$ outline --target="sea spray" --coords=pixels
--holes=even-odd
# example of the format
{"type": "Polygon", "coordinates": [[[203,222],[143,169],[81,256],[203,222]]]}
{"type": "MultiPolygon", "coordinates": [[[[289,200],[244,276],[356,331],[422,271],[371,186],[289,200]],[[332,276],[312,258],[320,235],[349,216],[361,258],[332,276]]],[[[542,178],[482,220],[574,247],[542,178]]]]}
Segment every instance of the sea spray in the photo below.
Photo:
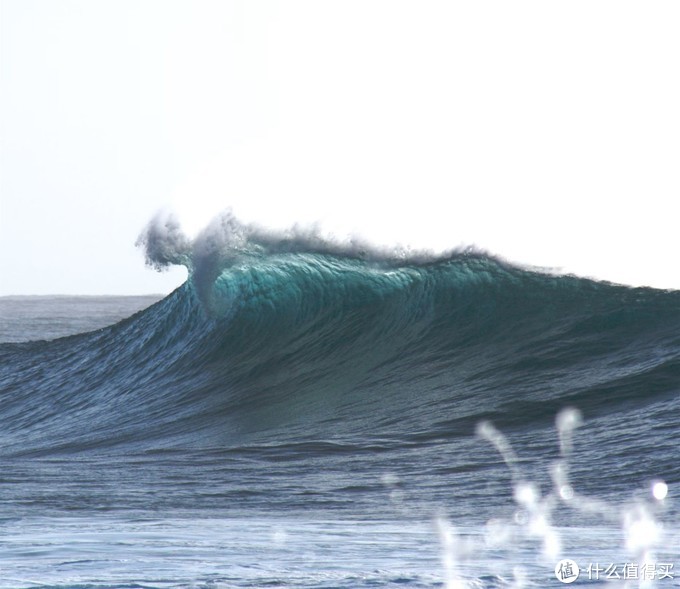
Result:
{"type": "MultiPolygon", "coordinates": [[[[569,478],[569,461],[572,457],[574,430],[583,424],[582,412],[574,408],[566,408],[559,412],[555,421],[560,457],[551,467],[553,488],[542,498],[538,485],[525,477],[519,466],[520,461],[507,438],[487,420],[477,425],[477,435],[491,444],[499,453],[511,473],[514,500],[518,508],[511,521],[492,519],[487,522],[486,531],[482,539],[472,536],[467,537],[454,527],[447,517],[441,516],[435,520],[442,552],[442,567],[447,589],[470,589],[478,585],[476,577],[461,573],[465,563],[477,561],[475,572],[479,573],[480,554],[486,551],[513,551],[512,547],[521,537],[536,538],[540,544],[540,550],[536,554],[537,561],[545,564],[545,584],[549,583],[548,575],[554,563],[556,579],[563,583],[573,582],[581,575],[591,581],[621,581],[621,587],[653,587],[655,578],[673,580],[675,563],[655,560],[654,548],[661,546],[664,539],[664,526],[659,519],[664,513],[664,503],[668,494],[668,485],[662,480],[651,480],[648,496],[616,503],[581,495],[574,488],[569,478]],[[562,536],[571,532],[569,527],[551,525],[552,517],[562,506],[618,525],[622,551],[613,550],[613,554],[625,553],[626,563],[615,562],[616,556],[609,555],[611,562],[605,567],[594,561],[598,556],[592,555],[593,562],[581,561],[581,569],[563,546],[562,536]]],[[[500,586],[519,589],[523,587],[536,586],[537,580],[529,581],[523,566],[513,566],[509,576],[498,575],[500,586]]],[[[617,534],[609,531],[610,539],[616,542],[617,534]]]]}

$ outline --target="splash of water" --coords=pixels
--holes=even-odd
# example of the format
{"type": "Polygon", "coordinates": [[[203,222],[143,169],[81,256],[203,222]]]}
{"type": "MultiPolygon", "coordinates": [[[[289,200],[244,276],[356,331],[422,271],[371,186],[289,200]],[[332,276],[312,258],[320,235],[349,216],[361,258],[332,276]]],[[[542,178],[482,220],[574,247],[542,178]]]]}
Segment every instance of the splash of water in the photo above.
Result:
{"type": "MultiPolygon", "coordinates": [[[[470,589],[478,584],[478,580],[466,578],[462,571],[464,564],[485,548],[511,548],[517,528],[540,544],[540,559],[552,565],[560,559],[566,557],[561,530],[553,524],[553,516],[561,506],[592,516],[597,515],[606,521],[615,523],[621,533],[622,546],[636,571],[655,564],[655,549],[663,545],[665,529],[661,521],[669,488],[667,482],[657,479],[650,483],[649,493],[622,506],[579,493],[570,480],[569,462],[573,454],[573,438],[575,430],[583,424],[581,411],[567,407],[558,413],[556,420],[560,457],[551,466],[550,472],[553,488],[543,496],[537,484],[523,476],[519,467],[520,461],[506,436],[488,421],[479,422],[476,434],[494,446],[509,469],[512,479],[514,500],[518,508],[512,522],[489,520],[482,540],[466,538],[444,517],[439,517],[436,521],[442,552],[442,564],[448,589],[470,589]]],[[[523,567],[515,566],[512,570],[512,578],[503,580],[501,585],[514,589],[532,586],[523,567]]],[[[627,582],[622,586],[646,588],[652,586],[653,580],[640,577],[634,586],[627,582]]]]}

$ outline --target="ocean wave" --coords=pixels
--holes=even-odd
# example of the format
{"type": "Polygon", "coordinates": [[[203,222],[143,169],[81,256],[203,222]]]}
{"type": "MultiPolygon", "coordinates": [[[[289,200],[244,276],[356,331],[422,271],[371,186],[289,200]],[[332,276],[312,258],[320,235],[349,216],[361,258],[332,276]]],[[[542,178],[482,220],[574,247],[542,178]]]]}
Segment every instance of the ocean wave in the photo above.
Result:
{"type": "Polygon", "coordinates": [[[452,250],[441,254],[398,248],[377,248],[359,240],[333,241],[322,237],[316,228],[275,232],[241,224],[227,213],[191,242],[171,219],[155,218],[141,237],[149,263],[157,267],[179,262],[191,269],[188,281],[164,300],[108,329],[52,341],[0,345],[1,435],[2,451],[9,454],[69,452],[107,448],[228,447],[247,444],[324,442],[351,443],[355,439],[413,443],[472,434],[480,419],[492,419],[505,428],[550,422],[564,405],[577,405],[589,416],[678,395],[680,367],[680,293],[618,286],[569,276],[556,276],[513,266],[476,250],[452,250]]]}

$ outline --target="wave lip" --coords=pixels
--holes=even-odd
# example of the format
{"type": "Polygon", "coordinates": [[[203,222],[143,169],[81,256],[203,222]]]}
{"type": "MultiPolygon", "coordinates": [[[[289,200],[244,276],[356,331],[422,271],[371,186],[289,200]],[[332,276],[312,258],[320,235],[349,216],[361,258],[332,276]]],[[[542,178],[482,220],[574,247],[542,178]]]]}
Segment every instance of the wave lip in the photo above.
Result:
{"type": "Polygon", "coordinates": [[[271,229],[253,223],[247,224],[241,221],[228,209],[213,219],[211,223],[192,240],[182,233],[179,222],[172,215],[162,212],[153,217],[137,239],[136,246],[144,248],[146,264],[160,271],[172,265],[184,265],[193,275],[196,286],[209,286],[223,270],[231,266],[277,255],[299,253],[327,255],[388,265],[420,265],[442,261],[462,253],[485,254],[482,250],[470,246],[454,248],[440,252],[399,245],[381,246],[357,235],[353,235],[342,238],[325,233],[318,224],[304,226],[295,225],[286,229],[271,229]]]}

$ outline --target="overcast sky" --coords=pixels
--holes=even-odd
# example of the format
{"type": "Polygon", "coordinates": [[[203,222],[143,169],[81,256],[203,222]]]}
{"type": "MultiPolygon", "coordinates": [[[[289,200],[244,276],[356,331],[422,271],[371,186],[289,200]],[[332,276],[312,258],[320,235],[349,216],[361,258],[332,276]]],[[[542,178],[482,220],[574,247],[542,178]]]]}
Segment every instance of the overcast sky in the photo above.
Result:
{"type": "Polygon", "coordinates": [[[134,243],[149,218],[162,206],[175,211],[188,232],[197,232],[216,212],[231,206],[238,217],[277,226],[318,221],[335,234],[358,232],[380,243],[398,242],[441,249],[473,243],[512,260],[625,283],[680,288],[680,234],[676,210],[680,192],[680,2],[578,1],[296,1],[129,1],[1,0],[0,294],[122,294],[167,292],[185,279],[183,269],[160,274],[148,269],[134,243]]]}

